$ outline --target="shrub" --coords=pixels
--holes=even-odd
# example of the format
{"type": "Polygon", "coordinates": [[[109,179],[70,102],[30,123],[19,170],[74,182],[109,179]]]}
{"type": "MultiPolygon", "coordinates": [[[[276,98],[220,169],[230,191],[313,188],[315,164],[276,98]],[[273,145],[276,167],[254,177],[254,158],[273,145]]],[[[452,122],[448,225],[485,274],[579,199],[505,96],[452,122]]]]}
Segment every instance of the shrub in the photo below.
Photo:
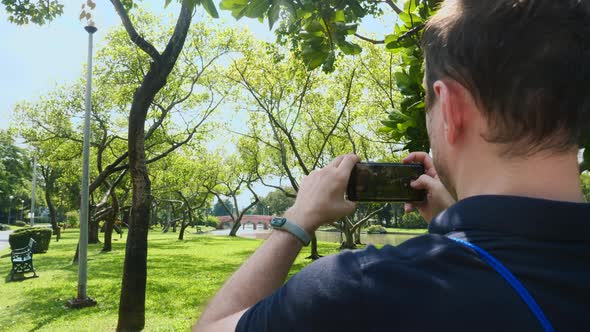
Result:
{"type": "Polygon", "coordinates": [[[15,220],[15,225],[19,227],[23,227],[27,226],[27,223],[23,221],[17,220],[16,222],[15,220]]]}
{"type": "Polygon", "coordinates": [[[404,214],[399,223],[398,227],[401,228],[412,229],[416,229],[427,228],[428,226],[424,219],[422,218],[420,214],[416,212],[411,212],[413,213],[408,213],[404,214]]]}
{"type": "Polygon", "coordinates": [[[52,230],[45,228],[24,228],[16,231],[10,234],[9,239],[9,243],[12,250],[25,247],[28,245],[30,237],[36,241],[34,248],[34,253],[42,253],[47,251],[48,249],[52,234],[52,230]]]}
{"type": "Polygon", "coordinates": [[[66,222],[69,228],[73,228],[78,227],[79,223],[79,212],[77,211],[70,211],[66,213],[66,222]]]}
{"type": "Polygon", "coordinates": [[[367,228],[367,233],[370,234],[383,234],[387,233],[386,229],[383,226],[379,225],[372,225],[367,228]]]}
{"type": "Polygon", "coordinates": [[[213,228],[217,228],[219,223],[219,219],[217,217],[213,216],[208,216],[206,222],[206,226],[213,227],[213,228]]]}

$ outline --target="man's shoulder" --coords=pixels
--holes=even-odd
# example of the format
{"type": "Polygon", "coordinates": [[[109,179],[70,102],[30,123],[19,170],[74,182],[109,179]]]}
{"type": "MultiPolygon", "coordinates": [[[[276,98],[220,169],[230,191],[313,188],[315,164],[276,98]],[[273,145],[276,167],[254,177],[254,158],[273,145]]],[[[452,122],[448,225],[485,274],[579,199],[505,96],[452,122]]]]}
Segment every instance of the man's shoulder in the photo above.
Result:
{"type": "Polygon", "coordinates": [[[408,240],[396,246],[386,245],[378,249],[372,245],[368,245],[365,249],[354,251],[352,253],[362,269],[368,268],[375,265],[394,263],[402,265],[407,264],[412,265],[417,264],[421,264],[421,261],[430,259],[456,251],[458,247],[455,242],[450,240],[446,236],[437,234],[425,234],[408,240]]]}
{"type": "Polygon", "coordinates": [[[332,290],[347,299],[358,298],[373,291],[379,292],[379,288],[386,284],[391,285],[398,285],[403,284],[409,286],[424,276],[436,275],[436,269],[444,268],[446,259],[462,252],[455,243],[444,236],[433,234],[427,234],[409,240],[395,247],[387,245],[381,248],[377,248],[371,245],[361,250],[346,250],[341,253],[324,257],[309,265],[294,276],[287,285],[298,293],[305,294],[317,294],[319,287],[323,294],[332,290]],[[401,283],[391,283],[394,279],[401,283]],[[350,292],[342,292],[346,288],[350,292]]]}
{"type": "Polygon", "coordinates": [[[413,266],[421,266],[427,269],[429,265],[424,265],[425,261],[437,260],[440,262],[445,260],[442,256],[451,256],[455,254],[460,254],[465,252],[453,241],[442,235],[436,234],[425,234],[408,240],[396,246],[386,245],[380,248],[378,248],[370,244],[363,249],[355,250],[346,250],[334,255],[324,257],[310,265],[306,270],[312,270],[319,274],[329,271],[336,271],[345,273],[354,278],[366,277],[365,273],[373,273],[375,269],[383,268],[388,269],[402,269],[413,266]]]}

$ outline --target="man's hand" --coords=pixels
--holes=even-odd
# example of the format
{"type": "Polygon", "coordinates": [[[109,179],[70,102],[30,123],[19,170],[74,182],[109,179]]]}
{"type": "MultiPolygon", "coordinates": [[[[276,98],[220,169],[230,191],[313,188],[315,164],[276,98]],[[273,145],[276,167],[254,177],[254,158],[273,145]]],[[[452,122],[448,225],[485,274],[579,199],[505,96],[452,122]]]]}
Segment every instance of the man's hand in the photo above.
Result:
{"type": "Polygon", "coordinates": [[[330,223],[354,212],[356,207],[356,203],[346,200],[344,196],[353,167],[360,161],[359,157],[353,154],[340,156],[333,160],[329,165],[322,169],[313,171],[301,181],[295,204],[284,214],[289,219],[291,219],[311,234],[322,225],[330,223]]]}
{"type": "Polygon", "coordinates": [[[451,205],[455,203],[454,199],[439,179],[432,160],[428,154],[424,152],[415,152],[408,155],[403,161],[405,163],[419,163],[423,164],[426,173],[410,184],[415,189],[426,190],[427,194],[425,201],[421,202],[409,202],[405,203],[404,208],[405,212],[408,213],[417,208],[424,219],[428,224],[437,215],[446,209],[451,205]]]}

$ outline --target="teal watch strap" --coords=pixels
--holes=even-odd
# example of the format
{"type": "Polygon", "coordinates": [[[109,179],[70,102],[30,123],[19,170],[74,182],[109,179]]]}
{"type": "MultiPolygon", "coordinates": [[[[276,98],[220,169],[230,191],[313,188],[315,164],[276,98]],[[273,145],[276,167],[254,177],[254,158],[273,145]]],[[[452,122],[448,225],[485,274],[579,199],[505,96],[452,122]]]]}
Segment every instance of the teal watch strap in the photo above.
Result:
{"type": "Polygon", "coordinates": [[[271,226],[275,229],[283,230],[288,232],[295,236],[302,242],[304,246],[308,246],[311,240],[311,238],[309,234],[297,224],[285,218],[273,218],[271,221],[271,226]]]}

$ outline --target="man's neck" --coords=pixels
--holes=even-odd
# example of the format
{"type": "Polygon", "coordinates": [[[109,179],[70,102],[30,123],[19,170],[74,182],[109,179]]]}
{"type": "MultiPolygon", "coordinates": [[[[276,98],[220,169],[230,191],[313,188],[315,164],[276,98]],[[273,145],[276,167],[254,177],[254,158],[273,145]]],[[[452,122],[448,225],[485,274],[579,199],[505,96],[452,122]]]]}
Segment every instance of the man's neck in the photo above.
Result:
{"type": "Polygon", "coordinates": [[[457,175],[456,188],[459,199],[480,195],[508,195],[538,198],[560,201],[587,202],[582,192],[578,164],[577,154],[572,151],[560,154],[554,153],[540,153],[524,158],[514,158],[508,159],[489,155],[487,157],[480,153],[476,159],[464,160],[457,175]]]}

